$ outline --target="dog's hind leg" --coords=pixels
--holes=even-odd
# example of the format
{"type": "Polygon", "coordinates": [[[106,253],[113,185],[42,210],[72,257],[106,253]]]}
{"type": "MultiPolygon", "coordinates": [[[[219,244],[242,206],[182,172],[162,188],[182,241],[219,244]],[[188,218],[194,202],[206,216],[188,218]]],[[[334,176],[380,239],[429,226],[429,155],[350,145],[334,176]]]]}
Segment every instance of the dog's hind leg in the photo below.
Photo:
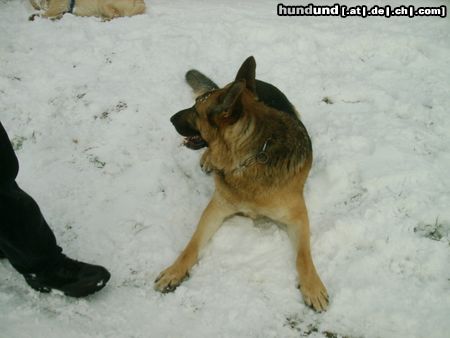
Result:
{"type": "Polygon", "coordinates": [[[186,73],[185,78],[187,82],[191,87],[193,89],[194,93],[197,97],[209,91],[214,90],[219,88],[217,84],[216,84],[210,79],[203,74],[198,71],[193,69],[194,70],[190,70],[186,73]]]}
{"type": "Polygon", "coordinates": [[[235,213],[235,210],[228,203],[224,201],[216,193],[204,211],[199,222],[196,230],[187,246],[172,265],[160,273],[158,277],[155,281],[155,289],[164,293],[174,291],[177,286],[188,276],[189,271],[198,259],[199,253],[227,217],[235,213]]]}

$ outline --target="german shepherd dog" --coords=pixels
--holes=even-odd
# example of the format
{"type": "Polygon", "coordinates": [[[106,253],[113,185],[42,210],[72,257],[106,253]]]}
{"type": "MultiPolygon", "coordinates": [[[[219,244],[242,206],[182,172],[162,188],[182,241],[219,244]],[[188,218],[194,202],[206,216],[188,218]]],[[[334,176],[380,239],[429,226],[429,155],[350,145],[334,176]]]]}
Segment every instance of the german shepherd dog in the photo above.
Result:
{"type": "Polygon", "coordinates": [[[31,5],[37,10],[43,10],[43,14],[34,14],[29,17],[29,21],[33,21],[35,17],[40,16],[54,20],[62,18],[64,14],[69,12],[78,16],[93,16],[100,17],[104,20],[110,20],[117,17],[130,16],[145,13],[145,4],[144,0],[30,0],[31,5]]]}
{"type": "Polygon", "coordinates": [[[207,148],[201,158],[200,166],[204,171],[213,173],[215,182],[215,191],[212,198],[204,212],[190,241],[174,263],[162,272],[155,281],[155,289],[164,292],[173,291],[188,275],[189,271],[198,259],[200,251],[224,221],[232,215],[241,214],[254,218],[264,216],[286,225],[297,252],[296,265],[300,287],[305,303],[317,311],[325,311],[328,305],[328,295],[325,287],[317,273],[312,258],[310,248],[310,236],[308,216],[303,194],[304,185],[312,163],[312,148],[309,136],[294,107],[280,90],[272,85],[255,79],[256,64],[254,57],[249,57],[241,66],[234,81],[220,89],[215,83],[196,70],[188,71],[185,78],[197,96],[194,105],[173,115],[171,121],[179,134],[185,137],[185,146],[192,149],[207,148]]]}

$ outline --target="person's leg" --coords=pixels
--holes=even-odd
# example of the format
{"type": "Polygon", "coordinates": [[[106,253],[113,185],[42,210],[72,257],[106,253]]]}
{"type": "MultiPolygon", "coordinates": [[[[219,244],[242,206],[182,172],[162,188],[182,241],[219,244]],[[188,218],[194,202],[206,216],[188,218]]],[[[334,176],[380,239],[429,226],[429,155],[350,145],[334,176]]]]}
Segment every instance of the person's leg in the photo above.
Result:
{"type": "MultiPolygon", "coordinates": [[[[0,121],[0,159],[2,159],[0,162],[0,187],[4,180],[7,181],[14,180],[17,175],[18,171],[18,162],[10,143],[7,135],[0,121]]],[[[1,250],[0,246],[0,259],[6,258],[5,254],[1,250]]]]}
{"type": "Polygon", "coordinates": [[[52,265],[62,256],[62,250],[57,246],[55,237],[41,213],[38,205],[29,195],[19,188],[15,181],[18,171],[18,161],[5,130],[0,122],[0,158],[2,158],[0,166],[0,250],[9,260],[12,265],[22,274],[39,272],[52,265]]]}
{"type": "Polygon", "coordinates": [[[10,142],[7,134],[0,121],[0,185],[3,183],[9,183],[14,181],[18,173],[19,167],[18,161],[10,142]]]}
{"type": "Polygon", "coordinates": [[[38,273],[56,264],[62,257],[62,250],[56,243],[55,237],[44,218],[36,202],[14,182],[9,184],[3,183],[0,187],[0,249],[17,271],[23,274],[30,273],[38,273]]]}
{"type": "Polygon", "coordinates": [[[18,172],[18,162],[6,132],[0,123],[0,176],[0,257],[2,253],[10,262],[15,269],[22,274],[29,285],[39,291],[48,292],[52,289],[62,290],[67,296],[82,297],[101,289],[110,278],[109,272],[102,267],[75,261],[62,254],[62,249],[57,245],[55,237],[45,220],[36,202],[14,182],[18,172]]]}

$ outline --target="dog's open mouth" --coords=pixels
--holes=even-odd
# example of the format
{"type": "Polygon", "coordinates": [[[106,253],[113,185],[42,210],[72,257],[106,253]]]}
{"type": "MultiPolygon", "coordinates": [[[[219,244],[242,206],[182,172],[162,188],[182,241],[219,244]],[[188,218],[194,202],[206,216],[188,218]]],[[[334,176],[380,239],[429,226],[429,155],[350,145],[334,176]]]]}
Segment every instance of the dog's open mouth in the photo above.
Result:
{"type": "Polygon", "coordinates": [[[208,146],[207,142],[205,140],[204,141],[200,135],[197,135],[193,136],[189,136],[184,138],[183,145],[190,149],[197,150],[202,148],[208,146]]]}

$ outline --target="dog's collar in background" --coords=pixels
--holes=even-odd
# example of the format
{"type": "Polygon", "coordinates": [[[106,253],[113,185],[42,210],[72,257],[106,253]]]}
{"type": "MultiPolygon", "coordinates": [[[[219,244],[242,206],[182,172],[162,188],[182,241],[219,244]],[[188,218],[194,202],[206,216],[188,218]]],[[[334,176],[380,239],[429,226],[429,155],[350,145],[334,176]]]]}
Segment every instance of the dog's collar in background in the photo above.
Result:
{"type": "Polygon", "coordinates": [[[69,4],[69,8],[67,12],[72,14],[75,6],[75,0],[70,0],[69,4]]]}

